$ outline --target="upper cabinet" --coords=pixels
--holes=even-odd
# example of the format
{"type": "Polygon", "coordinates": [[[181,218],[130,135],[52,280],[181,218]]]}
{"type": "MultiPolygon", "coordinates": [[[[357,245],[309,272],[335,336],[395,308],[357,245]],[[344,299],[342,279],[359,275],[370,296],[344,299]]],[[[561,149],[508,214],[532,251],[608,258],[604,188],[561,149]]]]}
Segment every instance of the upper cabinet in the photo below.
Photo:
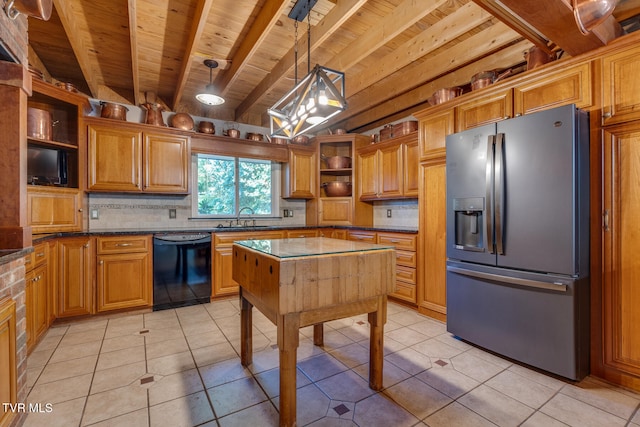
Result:
{"type": "Polygon", "coordinates": [[[640,119],[640,78],[640,46],[624,51],[604,56],[602,60],[603,100],[603,124],[607,125],[640,119]]]}
{"type": "Polygon", "coordinates": [[[84,159],[86,137],[84,131],[83,114],[91,108],[86,96],[61,89],[43,81],[34,78],[32,88],[32,96],[28,99],[27,122],[27,190],[28,204],[27,219],[34,233],[65,231],[77,231],[82,230],[84,197],[83,199],[85,165],[84,159]]]}
{"type": "Polygon", "coordinates": [[[283,164],[282,193],[282,198],[297,199],[312,199],[316,197],[317,193],[317,173],[318,167],[317,146],[310,146],[294,145],[292,144],[288,146],[288,162],[283,164]]]}
{"type": "Polygon", "coordinates": [[[358,196],[361,201],[369,201],[391,199],[417,198],[418,192],[418,178],[417,131],[413,133],[361,148],[357,150],[356,159],[356,164],[358,188],[358,196]]]}
{"type": "Polygon", "coordinates": [[[88,191],[119,192],[132,192],[186,194],[189,192],[189,172],[190,140],[189,136],[177,133],[153,131],[147,126],[140,125],[114,126],[104,123],[104,120],[87,120],[89,124],[88,129],[88,156],[89,160],[88,183],[88,191]]]}

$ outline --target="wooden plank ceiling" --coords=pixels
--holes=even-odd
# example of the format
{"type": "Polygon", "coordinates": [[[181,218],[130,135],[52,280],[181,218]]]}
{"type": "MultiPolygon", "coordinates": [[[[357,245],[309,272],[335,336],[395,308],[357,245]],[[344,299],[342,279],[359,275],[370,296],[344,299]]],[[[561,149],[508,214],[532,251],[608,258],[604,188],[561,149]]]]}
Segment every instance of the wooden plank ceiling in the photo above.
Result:
{"type": "MultiPolygon", "coordinates": [[[[54,81],[71,82],[89,96],[103,100],[138,105],[148,100],[163,103],[168,109],[218,119],[268,126],[266,110],[293,86],[295,73],[295,21],[286,16],[296,1],[290,0],[54,0],[54,13],[49,21],[29,20],[30,64],[54,81]],[[223,105],[210,107],[198,103],[193,97],[209,83],[209,69],[202,64],[208,57],[217,60],[221,66],[213,70],[213,83],[226,101],[223,105]]],[[[315,63],[345,72],[348,107],[330,126],[362,131],[405,116],[425,106],[428,99],[437,88],[468,84],[472,75],[480,71],[516,67],[524,62],[523,52],[535,45],[551,50],[561,49],[572,55],[601,46],[621,33],[616,18],[611,18],[600,35],[581,36],[569,20],[572,14],[569,0],[318,0],[307,20],[298,24],[298,78],[302,78],[315,63]],[[307,42],[307,27],[310,23],[310,47],[307,42]],[[556,13],[532,13],[536,11],[556,10],[556,13]]],[[[621,0],[619,6],[624,19],[640,13],[640,0],[621,0]]]]}

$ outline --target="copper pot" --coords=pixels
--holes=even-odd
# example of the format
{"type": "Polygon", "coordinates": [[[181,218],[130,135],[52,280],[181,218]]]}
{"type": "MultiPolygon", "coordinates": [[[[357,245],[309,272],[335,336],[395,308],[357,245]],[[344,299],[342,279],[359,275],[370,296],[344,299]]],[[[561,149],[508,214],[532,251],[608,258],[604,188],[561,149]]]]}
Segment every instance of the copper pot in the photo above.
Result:
{"type": "Polygon", "coordinates": [[[246,136],[246,140],[247,139],[254,141],[263,141],[264,139],[263,135],[259,133],[257,133],[247,132],[246,136]]]}
{"type": "Polygon", "coordinates": [[[182,130],[194,130],[194,120],[189,114],[185,113],[175,113],[170,119],[170,126],[182,130]]]}
{"type": "Polygon", "coordinates": [[[288,144],[288,140],[286,138],[282,137],[268,137],[267,135],[267,139],[268,139],[270,143],[283,145],[288,144]]]}
{"type": "Polygon", "coordinates": [[[153,103],[145,103],[140,106],[146,110],[146,118],[145,123],[158,126],[166,126],[164,122],[162,114],[163,108],[161,105],[153,103]]]}
{"type": "Polygon", "coordinates": [[[52,0],[8,0],[6,7],[7,15],[13,19],[20,13],[46,21],[51,17],[52,9],[52,0]]]}
{"type": "Polygon", "coordinates": [[[309,137],[305,135],[298,135],[291,140],[292,143],[297,144],[305,145],[309,143],[309,137]]]}
{"type": "Polygon", "coordinates": [[[232,138],[239,138],[240,136],[240,131],[237,129],[229,129],[225,131],[226,136],[228,136],[232,138]]]}
{"type": "Polygon", "coordinates": [[[351,158],[344,156],[329,156],[331,157],[322,156],[322,158],[326,163],[328,169],[346,169],[351,167],[351,158]]]}
{"type": "Polygon", "coordinates": [[[126,121],[126,117],[128,110],[128,108],[122,105],[114,103],[102,101],[100,104],[102,106],[101,113],[101,117],[113,119],[126,121]]]}
{"type": "Polygon", "coordinates": [[[448,88],[442,88],[436,91],[427,101],[432,105],[437,105],[450,100],[462,94],[462,88],[458,87],[452,87],[448,88]]]}
{"type": "Polygon", "coordinates": [[[29,137],[46,140],[51,140],[52,138],[53,129],[52,114],[46,110],[29,107],[27,109],[27,134],[29,137]]]}
{"type": "Polygon", "coordinates": [[[214,123],[207,121],[200,121],[198,127],[198,131],[202,133],[211,134],[215,134],[215,127],[214,123]]]}
{"type": "Polygon", "coordinates": [[[527,70],[531,70],[552,61],[556,59],[556,53],[548,53],[542,49],[536,46],[532,46],[528,51],[524,52],[524,57],[527,62],[527,70]]]}
{"type": "Polygon", "coordinates": [[[476,74],[472,76],[471,81],[471,87],[472,91],[480,89],[488,86],[501,80],[505,77],[512,73],[512,69],[508,69],[499,75],[498,70],[484,71],[476,74]]]}
{"type": "Polygon", "coordinates": [[[78,91],[74,84],[73,84],[69,82],[56,82],[55,84],[57,87],[73,93],[77,93],[78,91]]]}
{"type": "Polygon", "coordinates": [[[352,192],[352,186],[351,182],[343,181],[332,181],[323,183],[322,186],[324,189],[327,197],[344,197],[351,196],[352,192]]]}

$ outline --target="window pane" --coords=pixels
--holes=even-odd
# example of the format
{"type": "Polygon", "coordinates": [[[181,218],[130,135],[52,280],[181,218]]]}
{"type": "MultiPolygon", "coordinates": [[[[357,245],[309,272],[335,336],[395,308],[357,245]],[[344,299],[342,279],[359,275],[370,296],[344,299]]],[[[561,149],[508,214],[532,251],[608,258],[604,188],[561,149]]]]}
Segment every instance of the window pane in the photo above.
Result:
{"type": "Polygon", "coordinates": [[[253,209],[255,215],[270,215],[272,210],[272,194],[271,171],[272,173],[271,163],[267,161],[255,161],[243,159],[239,161],[239,207],[249,207],[253,209]]]}
{"type": "Polygon", "coordinates": [[[198,214],[203,215],[224,215],[231,216],[235,215],[236,210],[235,199],[235,159],[230,158],[203,156],[198,156],[198,214]]]}

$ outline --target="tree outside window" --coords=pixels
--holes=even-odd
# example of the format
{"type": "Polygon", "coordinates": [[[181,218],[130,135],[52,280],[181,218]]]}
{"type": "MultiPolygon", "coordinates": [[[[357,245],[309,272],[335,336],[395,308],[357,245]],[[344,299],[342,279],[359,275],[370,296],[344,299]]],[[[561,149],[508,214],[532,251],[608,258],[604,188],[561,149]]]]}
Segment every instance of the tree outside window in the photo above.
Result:
{"type": "Polygon", "coordinates": [[[236,216],[239,210],[244,207],[252,208],[254,216],[269,216],[273,214],[273,199],[274,199],[272,166],[270,161],[237,158],[199,154],[197,158],[197,216],[218,216],[225,217],[236,216]]]}

